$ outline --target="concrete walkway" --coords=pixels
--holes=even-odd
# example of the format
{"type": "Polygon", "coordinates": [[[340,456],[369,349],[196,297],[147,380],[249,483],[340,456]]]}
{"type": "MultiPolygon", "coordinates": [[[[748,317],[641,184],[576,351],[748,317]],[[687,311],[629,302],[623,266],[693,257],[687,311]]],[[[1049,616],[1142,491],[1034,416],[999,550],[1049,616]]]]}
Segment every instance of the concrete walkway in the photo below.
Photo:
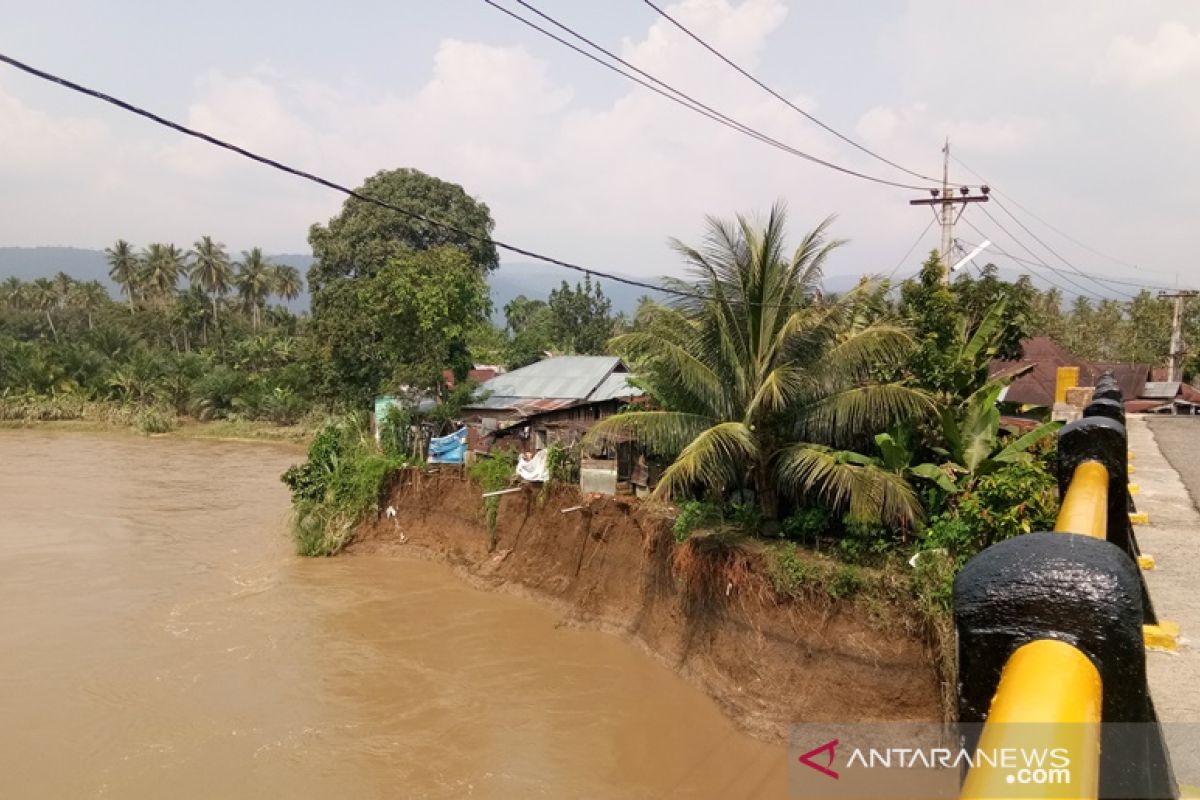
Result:
{"type": "MultiPolygon", "coordinates": [[[[1157,710],[1162,721],[1200,723],[1200,653],[1194,645],[1200,634],[1200,518],[1187,487],[1164,453],[1179,454],[1190,451],[1190,461],[1200,462],[1200,419],[1159,419],[1148,424],[1144,417],[1130,415],[1127,420],[1130,449],[1134,471],[1130,480],[1141,488],[1134,498],[1138,511],[1149,514],[1149,525],[1137,525],[1135,531],[1142,551],[1155,557],[1156,567],[1145,573],[1152,602],[1160,618],[1180,624],[1180,645],[1177,653],[1149,652],[1148,657],[1149,676],[1157,710]],[[1165,439],[1167,446],[1161,448],[1155,438],[1165,439]]],[[[1196,474],[1198,485],[1192,489],[1200,491],[1200,473],[1196,474]]]]}
{"type": "Polygon", "coordinates": [[[1198,797],[1193,786],[1200,784],[1200,754],[1196,753],[1200,724],[1200,580],[1200,516],[1192,497],[1200,497],[1200,418],[1147,418],[1131,415],[1126,419],[1134,471],[1130,479],[1141,491],[1133,497],[1139,512],[1147,512],[1150,524],[1134,527],[1142,552],[1154,556],[1156,568],[1145,572],[1152,602],[1160,619],[1180,625],[1179,649],[1174,653],[1148,651],[1147,657],[1150,686],[1157,713],[1163,723],[1178,779],[1185,787],[1184,797],[1198,797]]]}

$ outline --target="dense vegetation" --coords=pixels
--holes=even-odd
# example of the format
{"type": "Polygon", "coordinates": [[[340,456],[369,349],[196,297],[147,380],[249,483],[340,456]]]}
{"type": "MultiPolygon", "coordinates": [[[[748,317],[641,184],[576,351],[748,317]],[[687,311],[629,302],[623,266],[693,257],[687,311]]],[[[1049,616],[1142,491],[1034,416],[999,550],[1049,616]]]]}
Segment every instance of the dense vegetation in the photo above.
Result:
{"type": "Polygon", "coordinates": [[[52,419],[115,415],[137,421],[149,430],[168,429],[181,414],[207,420],[234,415],[286,424],[294,422],[306,411],[310,394],[297,343],[304,321],[271,299],[291,300],[301,293],[304,284],[297,269],[268,261],[257,247],[233,262],[221,245],[205,235],[187,252],[172,244],[152,244],[139,251],[122,239],[107,250],[112,276],[126,299],[119,303],[97,282],[81,283],[62,273],[26,283],[12,277],[0,284],[0,417],[52,419]]]}
{"type": "MultiPolygon", "coordinates": [[[[280,424],[335,419],[315,437],[309,463],[286,478],[296,497],[298,542],[305,553],[333,552],[343,546],[356,521],[376,507],[380,485],[390,467],[420,459],[419,435],[445,430],[473,390],[460,379],[475,362],[516,367],[558,353],[615,353],[627,360],[653,404],[612,418],[595,429],[594,440],[633,434],[665,470],[656,493],[679,508],[675,533],[683,541],[706,529],[769,538],[832,552],[847,560],[877,564],[921,552],[918,562],[947,571],[992,541],[1051,524],[1054,509],[1052,425],[1013,431],[1001,424],[1000,391],[1015,374],[989,378],[988,365],[994,357],[1016,358],[1029,335],[1048,335],[1085,358],[1160,363],[1168,345],[1170,307],[1144,292],[1131,302],[1077,300],[1066,309],[1058,292],[1040,292],[1027,278],[1005,283],[990,266],[945,285],[934,253],[917,276],[898,285],[868,280],[839,297],[821,292],[823,266],[839,252],[824,222],[788,249],[784,215],[778,207],[764,220],[711,221],[709,236],[697,247],[675,242],[689,275],[667,283],[687,296],[668,303],[644,299],[632,318],[617,313],[592,279],[563,284],[544,299],[519,296],[503,308],[504,326],[493,325],[487,279],[498,264],[489,209],[458,186],[402,168],[372,175],[360,190],[453,225],[449,230],[351,198],[328,224],[312,226],[311,314],[294,314],[281,302],[297,298],[305,284],[298,272],[251,249],[235,260],[215,239],[204,235],[187,250],[166,242],[136,248],[122,239],[107,250],[110,272],[122,295],[114,300],[99,283],[80,283],[67,276],[0,283],[0,417],[26,419],[98,417],[161,432],[183,417],[248,419],[280,424]],[[382,391],[410,399],[375,439],[367,435],[362,410],[382,391]]],[[[1200,309],[1192,305],[1187,335],[1200,334],[1200,309]]]]}

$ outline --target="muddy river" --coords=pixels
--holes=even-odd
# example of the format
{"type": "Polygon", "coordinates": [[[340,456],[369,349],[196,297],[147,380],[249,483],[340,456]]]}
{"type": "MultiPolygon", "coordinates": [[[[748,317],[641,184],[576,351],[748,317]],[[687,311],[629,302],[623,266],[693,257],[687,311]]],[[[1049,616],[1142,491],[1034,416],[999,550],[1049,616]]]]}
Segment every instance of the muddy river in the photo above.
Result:
{"type": "Polygon", "coordinates": [[[606,634],[558,628],[554,612],[524,599],[471,589],[440,564],[375,556],[309,560],[293,557],[286,534],[287,494],[278,477],[300,451],[271,445],[41,431],[0,431],[0,797],[9,798],[552,798],[786,797],[786,750],[748,738],[734,729],[705,695],[627,644],[606,634]]]}

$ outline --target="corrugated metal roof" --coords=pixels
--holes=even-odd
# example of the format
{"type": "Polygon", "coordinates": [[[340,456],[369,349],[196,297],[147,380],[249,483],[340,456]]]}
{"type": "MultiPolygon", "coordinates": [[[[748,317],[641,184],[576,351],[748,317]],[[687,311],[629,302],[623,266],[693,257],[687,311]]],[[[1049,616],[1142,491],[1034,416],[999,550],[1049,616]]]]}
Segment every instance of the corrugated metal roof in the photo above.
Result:
{"type": "Polygon", "coordinates": [[[629,384],[629,373],[616,372],[609,375],[587,398],[587,402],[596,402],[642,396],[644,390],[629,384]]]}
{"type": "Polygon", "coordinates": [[[530,365],[495,377],[481,385],[480,392],[490,392],[492,396],[500,396],[518,398],[555,398],[585,400],[620,364],[619,358],[606,356],[565,356],[545,359],[530,365]]]}
{"type": "Polygon", "coordinates": [[[484,410],[512,409],[525,416],[581,404],[641,396],[644,392],[628,383],[629,376],[619,358],[604,356],[564,356],[545,359],[534,364],[492,378],[478,387],[481,399],[471,402],[470,408],[484,410]]]}
{"type": "Polygon", "coordinates": [[[1140,396],[1144,398],[1155,399],[1171,399],[1176,397],[1180,392],[1180,382],[1147,382],[1140,396]]]}

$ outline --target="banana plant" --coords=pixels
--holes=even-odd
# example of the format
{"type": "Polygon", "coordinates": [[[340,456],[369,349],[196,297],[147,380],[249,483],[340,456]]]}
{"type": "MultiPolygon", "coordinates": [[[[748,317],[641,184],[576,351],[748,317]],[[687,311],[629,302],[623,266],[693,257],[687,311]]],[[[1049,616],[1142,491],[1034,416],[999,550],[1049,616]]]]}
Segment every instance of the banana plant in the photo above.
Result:
{"type": "Polygon", "coordinates": [[[937,464],[929,463],[912,464],[916,452],[912,444],[913,432],[911,425],[901,425],[889,432],[877,434],[874,438],[881,454],[878,462],[884,469],[899,474],[909,480],[915,477],[931,481],[948,494],[956,493],[958,488],[948,472],[937,464]]]}
{"type": "Polygon", "coordinates": [[[939,415],[945,447],[932,448],[934,452],[946,459],[947,465],[957,476],[957,484],[961,489],[971,485],[979,478],[1012,463],[1024,463],[1032,460],[1031,450],[1036,444],[1055,433],[1061,426],[1060,422],[1043,423],[1025,433],[1005,441],[1000,438],[1001,422],[1000,413],[997,403],[1004,386],[1024,372],[1021,370],[990,381],[966,399],[958,409],[944,407],[939,415]]]}

